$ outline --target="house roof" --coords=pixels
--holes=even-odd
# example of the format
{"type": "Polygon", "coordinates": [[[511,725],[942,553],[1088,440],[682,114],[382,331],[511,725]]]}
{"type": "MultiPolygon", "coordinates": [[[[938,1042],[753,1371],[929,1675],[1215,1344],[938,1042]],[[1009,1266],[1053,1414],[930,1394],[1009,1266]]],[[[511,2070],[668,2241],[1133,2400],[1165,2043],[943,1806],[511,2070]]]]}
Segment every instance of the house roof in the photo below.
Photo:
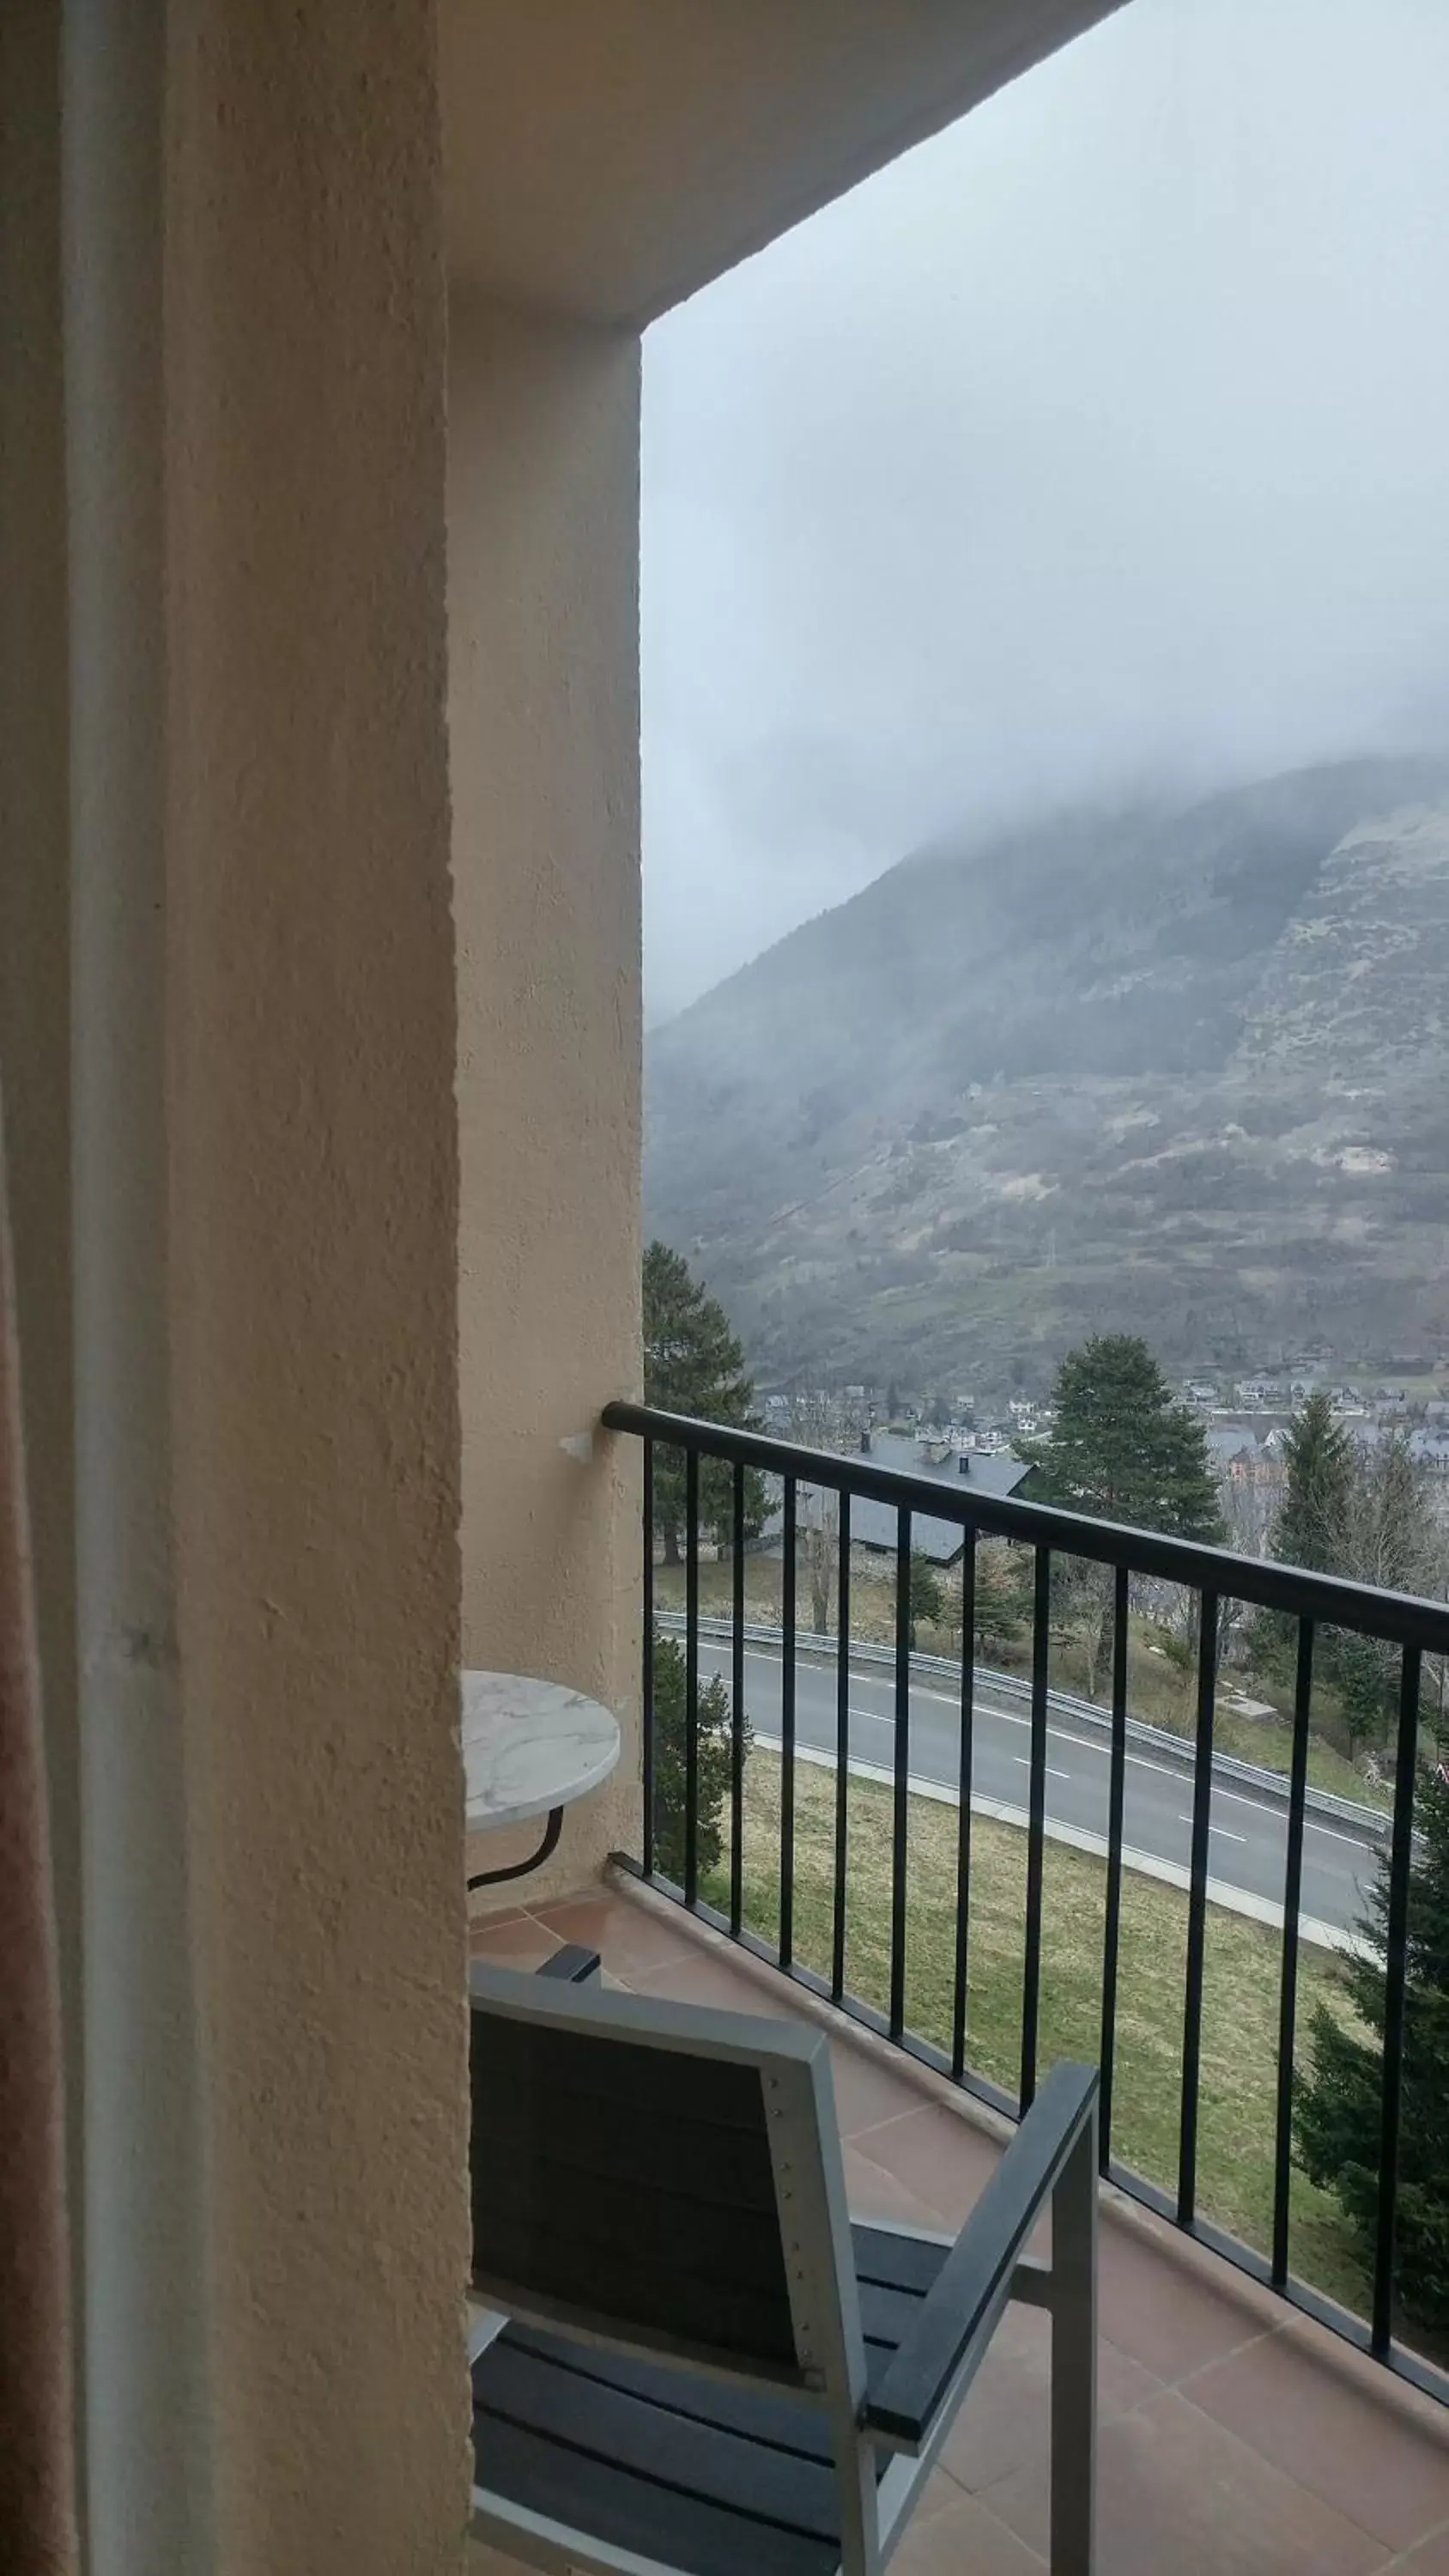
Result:
{"type": "MultiPolygon", "coordinates": [[[[933,1465],[921,1461],[913,1441],[878,1434],[872,1440],[869,1463],[932,1479],[953,1491],[1008,1497],[1019,1490],[1034,1471],[1028,1463],[1004,1454],[965,1453],[964,1458],[933,1465]]],[[[898,1545],[897,1507],[870,1497],[852,1496],[850,1510],[851,1538],[856,1544],[893,1552],[898,1545]]],[[[912,1515],[911,1549],[932,1563],[950,1566],[963,1554],[966,1533],[960,1523],[919,1513],[912,1515]]],[[[777,1503],[764,1526],[767,1540],[779,1540],[784,1516],[777,1503]]],[[[802,1487],[799,1499],[800,1526],[809,1526],[810,1490],[802,1487]]]]}

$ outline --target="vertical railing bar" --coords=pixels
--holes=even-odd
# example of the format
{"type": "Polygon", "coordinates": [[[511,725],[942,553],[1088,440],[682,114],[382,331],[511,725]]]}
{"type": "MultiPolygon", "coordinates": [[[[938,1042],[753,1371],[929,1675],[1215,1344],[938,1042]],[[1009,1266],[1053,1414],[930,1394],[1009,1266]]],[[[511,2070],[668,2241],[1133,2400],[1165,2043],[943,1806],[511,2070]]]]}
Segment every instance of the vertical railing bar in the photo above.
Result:
{"type": "Polygon", "coordinates": [[[1041,1947],[1044,1870],[1046,1766],[1050,1664],[1051,1551],[1039,1546],[1035,1554],[1027,1871],[1019,2100],[1023,2117],[1034,2099],[1038,2069],[1041,1947]]]}
{"type": "Polygon", "coordinates": [[[1376,2356],[1387,2359],[1392,2344],[1394,2269],[1405,2023],[1407,1950],[1422,1653],[1418,1647],[1404,1647],[1402,1658],[1386,1940],[1382,2097],[1378,2213],[1370,2348],[1376,2356]]]}
{"type": "MultiPolygon", "coordinates": [[[[951,2055],[905,2036],[911,1762],[911,1538],[915,1503],[894,1504],[897,1524],[889,2035],[957,2081],[976,2086],[967,2068],[975,1696],[975,1628],[980,1579],[979,1530],[964,1530],[951,2055]]],[[[1431,1644],[1401,1645],[1396,1772],[1386,1898],[1383,2039],[1375,2260],[1368,2337],[1329,2307],[1327,2318],[1405,2376],[1419,2369],[1394,2332],[1416,1794],[1423,1664],[1438,1627],[1418,1619],[1431,1644]]],[[[676,1445],[685,1462],[684,1899],[693,1908],[765,1954],[743,1926],[743,1783],[749,1722],[745,1701],[747,1602],[745,1531],[748,1465],[725,1452],[732,1478],[731,1857],[728,1918],[705,1906],[700,1893],[701,1485],[715,1451],[704,1425],[688,1425],[676,1445]]],[[[1340,1615],[1325,1587],[1323,1606],[1297,1613],[1297,1665],[1288,1792],[1276,2070],[1272,2260],[1256,2272],[1302,2307],[1311,2301],[1290,2267],[1295,2070],[1314,1657],[1322,1623],[1340,1615]]],[[[1176,2219],[1251,2269],[1257,2260],[1198,2219],[1197,2192],[1215,1723],[1222,1599],[1215,1588],[1200,1593],[1176,2219]]],[[[1030,1698],[1030,1771],[1019,2108],[1039,2090],[1053,1543],[1036,1541],[1030,1698]]],[[[1114,1565],[1112,1678],[1101,2017],[1100,2172],[1113,2171],[1112,2119],[1122,1942],[1132,1554],[1114,1565]]],[[[654,1633],[659,1601],[655,1517],[660,1508],[659,1436],[641,1420],[641,1709],[642,1875],[659,1876],[660,1749],[654,1633]]],[[[831,1998],[870,2019],[846,1994],[852,1669],[850,1548],[853,1487],[840,1483],[831,1998]]],[[[779,1958],[794,1973],[793,1916],[798,1737],[798,1482],[788,1468],[783,1476],[786,1552],[781,1601],[782,1759],[779,1958]]],[[[678,1517],[666,1533],[665,1557],[674,1560],[678,1517]]],[[[1400,1616],[1389,1597],[1384,1626],[1400,1616]]]]}
{"type": "Polygon", "coordinates": [[[779,1961],[784,1969],[793,1962],[793,1889],[795,1821],[796,1671],[798,1492],[795,1477],[786,1477],[784,1489],[782,1592],[781,1708],[782,1737],[779,1871],[779,1961]]]}
{"type": "Polygon", "coordinates": [[[732,1607],[733,1615],[731,1681],[731,1842],[729,1916],[732,1936],[738,1937],[742,1926],[744,1736],[745,1721],[745,1468],[736,1462],[733,1479],[732,1508],[732,1607]]]}
{"type": "Polygon", "coordinates": [[[1205,1591],[1200,1597],[1198,1682],[1184,2012],[1177,2218],[1180,2225],[1190,2226],[1196,2214],[1196,2172],[1202,2011],[1205,1962],[1206,1916],[1219,1608],[1218,1595],[1205,1591]]]}
{"type": "Polygon", "coordinates": [[[837,1593],[837,1672],[835,1822],[831,1983],[832,1998],[838,2002],[844,1991],[847,1918],[847,1904],[851,1606],[850,1589],[851,1499],[848,1489],[839,1494],[837,1593]]]}
{"type": "Polygon", "coordinates": [[[684,1889],[686,1902],[693,1907],[698,1897],[698,1785],[699,1511],[699,1453],[692,1446],[686,1453],[686,1677],[685,1700],[685,1866],[684,1889]]]}
{"type": "Polygon", "coordinates": [[[641,1749],[642,1761],[642,1867],[646,1879],[652,1878],[654,1870],[655,1824],[654,1601],[654,1442],[647,1438],[643,1441],[642,1560],[641,1749]]]}
{"type": "Polygon", "coordinates": [[[1288,2280],[1296,2015],[1302,1873],[1315,1624],[1305,1617],[1299,1620],[1285,1871],[1278,2049],[1272,2261],[1272,2284],[1281,2290],[1288,2280]]]}
{"type": "Polygon", "coordinates": [[[1108,1827],[1108,1857],[1104,1921],[1099,2110],[1099,2166],[1104,2177],[1110,2170],[1122,1885],[1125,1790],[1129,1628],[1129,1568],[1123,1564],[1114,1569],[1112,1695],[1108,1827]]]}
{"type": "Polygon", "coordinates": [[[909,1755],[911,1647],[910,1595],[912,1514],[908,1507],[897,1511],[897,1579],[894,1706],[894,1778],[892,1860],[889,2027],[891,2038],[900,2038],[904,2029],[906,1945],[906,1909],[909,1819],[909,1755]]]}
{"type": "Polygon", "coordinates": [[[969,1905],[971,1862],[971,1794],[974,1765],[974,1684],[977,1556],[977,1532],[968,1529],[962,1557],[962,1637],[959,1718],[955,1955],[951,2062],[953,2078],[959,2083],[965,2070],[969,1968],[969,1905]]]}

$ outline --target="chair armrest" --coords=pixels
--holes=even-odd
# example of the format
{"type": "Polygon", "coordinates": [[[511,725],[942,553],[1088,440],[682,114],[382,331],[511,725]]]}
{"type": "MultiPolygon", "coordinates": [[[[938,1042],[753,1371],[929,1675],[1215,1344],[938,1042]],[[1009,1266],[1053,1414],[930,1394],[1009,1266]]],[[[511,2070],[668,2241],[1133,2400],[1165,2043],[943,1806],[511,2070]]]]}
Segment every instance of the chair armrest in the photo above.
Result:
{"type": "Polygon", "coordinates": [[[538,1976],[577,1985],[589,1984],[601,1971],[601,1954],[577,1944],[569,1944],[561,1947],[535,1971],[538,1976]]]}
{"type": "Polygon", "coordinates": [[[892,2358],[862,2417],[866,2428],[890,2447],[914,2454],[925,2447],[943,2407],[963,2396],[1011,2290],[1016,2264],[1045,2203],[1092,2114],[1098,2086],[1097,2069],[1063,2061],[1050,2071],[920,2308],[913,2328],[892,2358]]]}

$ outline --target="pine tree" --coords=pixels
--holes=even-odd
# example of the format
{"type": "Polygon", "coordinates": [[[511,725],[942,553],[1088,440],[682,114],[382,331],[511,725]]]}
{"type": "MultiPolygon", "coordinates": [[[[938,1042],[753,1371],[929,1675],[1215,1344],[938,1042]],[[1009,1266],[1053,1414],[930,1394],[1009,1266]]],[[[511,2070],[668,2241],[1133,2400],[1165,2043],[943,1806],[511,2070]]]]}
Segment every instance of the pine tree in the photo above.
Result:
{"type": "MultiPolygon", "coordinates": [[[[653,1643],[654,1721],[654,1863],[657,1870],[680,1886],[685,1876],[687,1748],[687,1665],[683,1647],[656,1628],[653,1643]]],[[[723,1678],[717,1675],[700,1681],[698,1696],[697,1772],[697,1864],[701,1881],[720,1866],[723,1846],[723,1814],[731,1783],[732,1751],[731,1701],[723,1678]]],[[[743,1730],[745,1754],[750,1747],[751,1733],[747,1720],[743,1730]]]]}
{"type": "MultiPolygon", "coordinates": [[[[748,1427],[753,1416],[754,1390],[724,1308],[694,1279],[684,1259],[657,1240],[646,1249],[643,1270],[644,1391],[647,1404],[725,1426],[748,1427]]],[[[654,1460],[654,1525],[670,1565],[680,1562],[679,1541],[686,1514],[686,1465],[683,1451],[659,1445],[654,1460]]],[[[728,1541],[733,1519],[733,1468],[725,1461],[702,1457],[700,1472],[700,1526],[722,1543],[728,1541]]],[[[746,1533],[756,1535],[765,1518],[766,1499],[764,1478],[750,1469],[745,1480],[746,1533]]]]}
{"type": "MultiPolygon", "coordinates": [[[[1340,1573],[1345,1570],[1360,1464],[1347,1430],[1334,1416],[1328,1395],[1314,1389],[1295,1413],[1284,1443],[1284,1493],[1269,1535],[1270,1552],[1278,1562],[1317,1571],[1340,1573]]],[[[1253,1624],[1253,1652],[1265,1670],[1280,1677],[1291,1674],[1297,1650],[1298,1620],[1290,1613],[1261,1613],[1253,1624]]],[[[1330,1637],[1325,1631],[1320,1643],[1320,1667],[1340,1681],[1338,1650],[1355,1651],[1347,1636],[1330,1637]]]]}
{"type": "MultiPolygon", "coordinates": [[[[1439,2333],[1449,2328],[1449,1784],[1425,1775],[1417,1787],[1416,1822],[1423,1840],[1411,1866],[1406,1978],[1395,2290],[1405,2314],[1439,2333]]],[[[1385,1857],[1361,1928],[1366,1949],[1345,1967],[1345,1980],[1358,2022],[1374,2035],[1366,2040],[1320,2004],[1311,2027],[1312,2070],[1301,2082],[1294,2109],[1297,2160],[1312,2181],[1335,2194],[1372,2252],[1377,2229],[1383,2035],[1385,2014],[1389,1871],[1385,1857]]]]}
{"type": "MultiPolygon", "coordinates": [[[[1208,1542],[1222,1538],[1223,1523],[1203,1425],[1191,1409],[1177,1402],[1146,1342],[1133,1335],[1095,1336],[1061,1363],[1054,1390],[1056,1421],[1044,1441],[1018,1443],[1018,1453],[1039,1471],[1032,1496],[1091,1516],[1208,1542]]],[[[1109,1660],[1112,1646],[1113,1588],[1110,1568],[1058,1556],[1053,1565],[1054,1596],[1066,1612],[1086,1612],[1087,1695],[1095,1698],[1098,1672],[1109,1660]]]]}
{"type": "Polygon", "coordinates": [[[1345,1560],[1357,1467],[1351,1440],[1343,1424],[1336,1420],[1327,1394],[1315,1389],[1295,1415],[1287,1435],[1284,1452],[1285,1480],[1283,1499],[1273,1527],[1270,1550],[1277,1561],[1319,1571],[1341,1571],[1345,1560]]]}
{"type": "Polygon", "coordinates": [[[1071,1510],[1160,1532],[1215,1542],[1222,1536],[1222,1519],[1203,1426],[1190,1409],[1176,1402],[1156,1360],[1141,1338],[1125,1335],[1096,1336],[1063,1360],[1053,1392],[1057,1418],[1049,1435],[1040,1442],[1019,1444],[1018,1453],[1039,1469],[1034,1495],[1071,1510]]]}

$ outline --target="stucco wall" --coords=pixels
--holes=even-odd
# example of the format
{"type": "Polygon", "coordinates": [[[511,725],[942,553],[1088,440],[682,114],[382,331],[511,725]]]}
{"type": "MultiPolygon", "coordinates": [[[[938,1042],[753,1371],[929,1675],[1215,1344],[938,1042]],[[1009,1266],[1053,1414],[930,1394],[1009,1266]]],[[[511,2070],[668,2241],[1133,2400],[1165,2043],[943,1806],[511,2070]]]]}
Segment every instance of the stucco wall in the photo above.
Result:
{"type": "Polygon", "coordinates": [[[174,671],[177,1013],[173,1154],[185,1327],[179,1432],[181,1664],[208,1750],[206,1945],[215,1962],[208,2156],[215,2192],[221,2508],[235,2568],[397,2572],[455,2564],[467,2493],[466,2398],[458,2337],[467,2260],[461,1789],[458,1750],[455,1026],[447,803],[443,283],[433,23],[411,0],[280,10],[214,3],[176,12],[183,224],[172,230],[168,287],[181,336],[172,394],[177,477],[170,530],[175,611],[186,644],[174,671]]]}
{"type": "MultiPolygon", "coordinates": [[[[451,316],[449,450],[450,707],[459,988],[460,1304],[465,1662],[540,1673],[603,1697],[626,1722],[625,1754],[614,1786],[572,1812],[550,1872],[528,1882],[530,1897],[592,1875],[610,1844],[638,1836],[639,1482],[634,1445],[595,1439],[591,1458],[574,1454],[610,1394],[637,1386],[639,1366],[640,934],[637,661],[639,350],[635,334],[579,327],[455,294],[451,316]]],[[[473,1867],[500,1865],[537,1835],[475,1841],[473,1867]]]]}
{"type": "MultiPolygon", "coordinates": [[[[86,1959],[87,2396],[95,2576],[206,2568],[216,2576],[357,2576],[460,2565],[469,2486],[462,2297],[467,2272],[463,1838],[458,1727],[455,1036],[446,745],[445,308],[432,13],[400,0],[276,10],[239,0],[87,0],[64,51],[69,700],[77,1569],[86,1959]]],[[[63,1046],[52,994],[44,1045],[63,1046]]]]}

